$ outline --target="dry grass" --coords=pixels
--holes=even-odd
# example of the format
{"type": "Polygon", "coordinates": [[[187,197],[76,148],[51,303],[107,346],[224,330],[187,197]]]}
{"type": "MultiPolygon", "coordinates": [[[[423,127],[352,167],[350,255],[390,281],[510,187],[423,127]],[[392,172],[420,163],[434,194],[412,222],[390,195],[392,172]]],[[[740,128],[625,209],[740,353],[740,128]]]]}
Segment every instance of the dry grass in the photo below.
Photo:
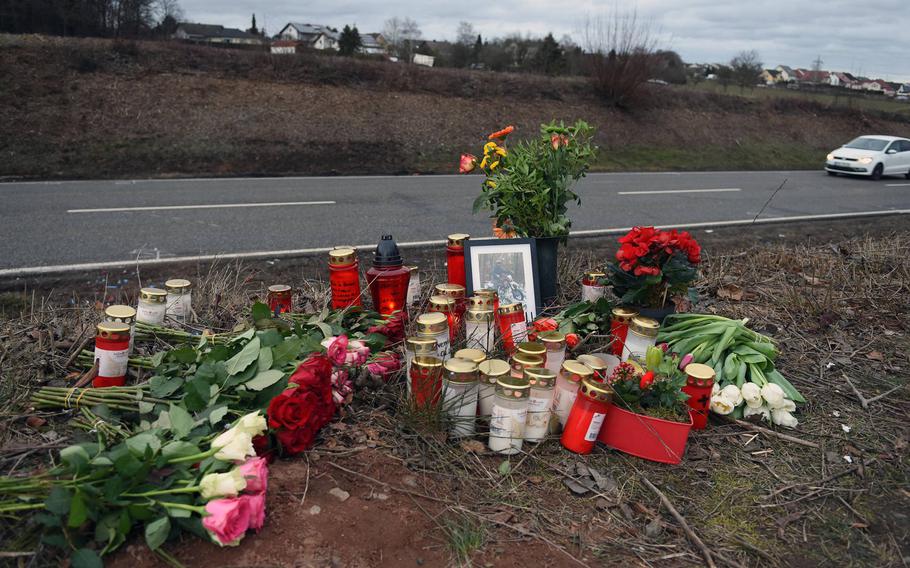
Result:
{"type": "MultiPolygon", "coordinates": [[[[778,339],[782,352],[778,367],[810,400],[799,412],[800,428],[789,433],[817,447],[801,445],[714,420],[706,431],[692,433],[685,461],[679,466],[658,465],[602,448],[583,458],[566,452],[554,441],[525,447],[524,453],[508,458],[488,454],[481,444],[467,446],[446,442],[443,421],[416,418],[405,406],[401,382],[359,391],[339,427],[369,430],[383,451],[421,477],[448,490],[432,497],[445,505],[444,515],[433,519],[458,562],[483,562],[497,555],[495,543],[513,539],[541,541],[568,564],[600,565],[625,559],[644,564],[701,565],[704,559],[641,479],[646,478],[662,490],[712,552],[718,565],[901,565],[910,541],[907,521],[907,465],[910,359],[910,232],[885,237],[856,239],[825,246],[760,246],[706,258],[700,289],[702,310],[750,319],[750,325],[778,339]],[[608,480],[595,491],[579,496],[566,489],[565,480],[585,481],[590,467],[608,480]],[[735,284],[743,289],[742,301],[721,300],[716,290],[735,284]],[[866,399],[901,387],[864,408],[844,377],[849,377],[866,399]]],[[[124,292],[100,286],[96,294],[6,297],[4,311],[21,313],[0,318],[0,387],[3,398],[0,461],[4,474],[46,463],[52,450],[70,435],[60,416],[43,415],[50,424],[39,434],[25,424],[24,403],[30,391],[43,384],[64,384],[66,358],[79,342],[80,333],[100,316],[95,302],[134,300],[124,292]]],[[[198,270],[194,298],[199,328],[230,329],[242,318],[250,299],[262,294],[259,276],[239,264],[198,270]]],[[[578,297],[576,275],[603,260],[588,252],[576,251],[562,259],[562,303],[578,297]]],[[[323,283],[307,282],[299,292],[302,305],[319,308],[326,299],[323,283]]],[[[6,527],[0,539],[19,550],[36,535],[6,527]]],[[[433,282],[443,277],[441,266],[423,270],[424,302],[433,282]]]]}

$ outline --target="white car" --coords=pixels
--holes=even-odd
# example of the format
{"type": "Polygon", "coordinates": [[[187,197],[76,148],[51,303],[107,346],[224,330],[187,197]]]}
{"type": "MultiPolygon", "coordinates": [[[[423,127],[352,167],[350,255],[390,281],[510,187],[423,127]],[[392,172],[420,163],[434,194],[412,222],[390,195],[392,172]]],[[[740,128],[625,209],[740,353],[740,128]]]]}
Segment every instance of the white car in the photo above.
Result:
{"type": "Polygon", "coordinates": [[[825,169],[829,175],[836,175],[840,173],[855,175],[868,176],[877,181],[882,175],[903,175],[910,180],[910,139],[888,136],[877,136],[861,136],[828,154],[826,160],[825,169]]]}

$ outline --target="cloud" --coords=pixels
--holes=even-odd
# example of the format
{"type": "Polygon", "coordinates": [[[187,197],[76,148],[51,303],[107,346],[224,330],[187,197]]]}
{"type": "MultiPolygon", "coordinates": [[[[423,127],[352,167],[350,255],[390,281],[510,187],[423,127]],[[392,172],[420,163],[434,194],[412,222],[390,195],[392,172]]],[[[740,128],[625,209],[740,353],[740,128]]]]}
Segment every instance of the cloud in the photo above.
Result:
{"type": "Polygon", "coordinates": [[[783,64],[795,67],[810,67],[817,56],[823,60],[823,68],[910,82],[910,57],[906,57],[907,0],[718,0],[643,0],[621,3],[584,0],[569,3],[549,0],[504,0],[470,5],[463,2],[431,2],[413,0],[309,2],[294,0],[181,0],[188,20],[248,28],[251,14],[256,12],[257,22],[273,34],[289,21],[317,23],[340,27],[355,23],[362,32],[381,31],[384,21],[393,16],[410,17],[419,23],[425,39],[453,39],[459,21],[469,21],[486,38],[518,33],[542,36],[551,31],[557,39],[567,34],[579,41],[587,18],[609,15],[617,7],[634,6],[639,18],[650,23],[661,44],[677,51],[689,62],[728,62],[738,51],[756,49],[767,67],[783,64]]]}

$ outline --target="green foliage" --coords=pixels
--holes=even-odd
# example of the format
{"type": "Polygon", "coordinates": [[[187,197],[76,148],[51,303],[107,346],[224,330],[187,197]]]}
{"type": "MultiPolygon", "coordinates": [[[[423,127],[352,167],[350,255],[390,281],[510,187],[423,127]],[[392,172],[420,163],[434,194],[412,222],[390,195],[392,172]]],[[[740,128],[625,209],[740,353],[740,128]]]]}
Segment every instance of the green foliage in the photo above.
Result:
{"type": "Polygon", "coordinates": [[[345,25],[339,37],[338,43],[339,47],[339,55],[352,56],[359,50],[362,45],[362,40],[356,26],[352,27],[348,25],[345,25]]]}
{"type": "Polygon", "coordinates": [[[602,297],[595,302],[583,301],[573,305],[557,314],[554,318],[559,323],[559,331],[566,333],[576,333],[582,337],[595,333],[605,334],[609,332],[611,324],[613,304],[606,298],[602,297]]]}
{"type": "Polygon", "coordinates": [[[648,366],[647,370],[655,375],[651,384],[643,383],[641,374],[637,373],[630,365],[624,363],[618,367],[609,381],[614,393],[614,400],[622,407],[635,412],[662,417],[683,419],[687,414],[686,402],[689,396],[682,391],[687,381],[687,375],[678,369],[680,357],[675,354],[665,355],[660,348],[652,347],[647,353],[648,366]]]}
{"type": "Polygon", "coordinates": [[[498,169],[491,169],[474,204],[474,212],[484,209],[491,210],[497,227],[513,230],[521,237],[566,237],[572,222],[566,215],[568,202],[580,203],[580,197],[571,190],[574,183],[583,178],[596,154],[596,148],[591,144],[594,128],[580,120],[570,126],[554,122],[542,125],[539,137],[513,145],[501,160],[502,164],[498,169]]]}

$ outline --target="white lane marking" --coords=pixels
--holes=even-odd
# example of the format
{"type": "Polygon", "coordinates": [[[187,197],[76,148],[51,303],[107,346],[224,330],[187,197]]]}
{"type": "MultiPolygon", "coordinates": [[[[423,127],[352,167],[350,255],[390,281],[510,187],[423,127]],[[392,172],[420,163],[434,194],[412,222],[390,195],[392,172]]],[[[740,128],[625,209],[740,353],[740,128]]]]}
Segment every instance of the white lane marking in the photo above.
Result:
{"type": "Polygon", "coordinates": [[[897,187],[910,186],[910,183],[898,183],[894,184],[886,184],[887,187],[897,187]]]}
{"type": "MultiPolygon", "coordinates": [[[[0,277],[15,277],[86,270],[96,270],[129,266],[143,266],[219,260],[248,259],[286,257],[328,253],[332,247],[217,254],[150,259],[113,261],[62,265],[0,269],[0,277]]],[[[886,210],[765,218],[755,220],[754,224],[763,224],[815,220],[910,214],[910,209],[886,210]]],[[[717,227],[753,224],[753,218],[734,220],[658,225],[659,229],[717,227]]],[[[618,228],[572,231],[570,236],[592,236],[627,233],[632,227],[618,228]]],[[[443,245],[446,240],[428,240],[397,243],[399,247],[408,248],[443,245]]],[[[356,250],[375,250],[375,244],[355,245],[356,250]]]]}
{"type": "Polygon", "coordinates": [[[653,190],[631,191],[625,191],[617,192],[618,195],[635,195],[658,194],[696,193],[732,192],[737,192],[741,191],[741,188],[718,188],[716,189],[694,189],[672,190],[653,190]]]}
{"type": "Polygon", "coordinates": [[[73,209],[67,210],[67,213],[88,213],[111,212],[140,211],[169,210],[196,209],[235,208],[262,207],[287,206],[322,205],[332,205],[337,203],[334,201],[308,201],[306,202],[279,202],[224,204],[198,205],[160,206],[129,207],[111,208],[83,209],[73,209]]]}

